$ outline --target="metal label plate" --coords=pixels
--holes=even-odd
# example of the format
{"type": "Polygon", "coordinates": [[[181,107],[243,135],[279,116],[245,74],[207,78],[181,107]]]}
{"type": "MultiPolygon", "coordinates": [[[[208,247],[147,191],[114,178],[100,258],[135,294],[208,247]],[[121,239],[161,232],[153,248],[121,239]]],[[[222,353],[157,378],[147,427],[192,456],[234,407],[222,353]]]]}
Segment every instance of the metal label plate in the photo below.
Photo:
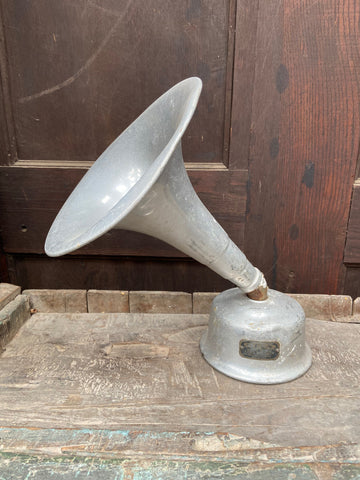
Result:
{"type": "Polygon", "coordinates": [[[275,360],[279,357],[280,353],[280,343],[276,341],[258,341],[248,340],[242,339],[244,340],[240,340],[239,352],[242,357],[250,359],[261,360],[275,360]]]}

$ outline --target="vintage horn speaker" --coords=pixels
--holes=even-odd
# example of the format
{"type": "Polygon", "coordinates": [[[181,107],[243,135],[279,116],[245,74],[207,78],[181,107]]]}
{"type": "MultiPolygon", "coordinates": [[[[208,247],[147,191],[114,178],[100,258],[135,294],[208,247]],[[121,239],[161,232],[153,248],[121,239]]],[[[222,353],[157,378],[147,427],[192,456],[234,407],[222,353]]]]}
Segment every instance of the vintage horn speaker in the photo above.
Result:
{"type": "Polygon", "coordinates": [[[172,245],[210,268],[237,286],[217,296],[212,305],[208,328],[202,338],[200,347],[205,358],[214,368],[233,378],[249,382],[267,384],[285,382],[301,376],[311,365],[311,352],[305,340],[305,318],[303,310],[295,300],[279,292],[267,289],[266,282],[261,272],[251,264],[201,202],[190,183],[182,158],[181,139],[196,107],[202,86],[201,80],[194,77],[185,80],[176,85],[158,99],[112,143],[98,159],[76,187],[57,216],[47,236],[45,250],[49,256],[59,256],[73,251],[97,238],[112,228],[126,229],[154,236],[172,245]]]}

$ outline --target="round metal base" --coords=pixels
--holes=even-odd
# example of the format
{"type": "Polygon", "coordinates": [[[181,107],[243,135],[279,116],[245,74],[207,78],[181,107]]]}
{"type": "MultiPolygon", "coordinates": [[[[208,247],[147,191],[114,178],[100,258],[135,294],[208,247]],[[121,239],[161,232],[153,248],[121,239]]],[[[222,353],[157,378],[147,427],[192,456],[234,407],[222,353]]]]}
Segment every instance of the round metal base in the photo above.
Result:
{"type": "Polygon", "coordinates": [[[237,288],[226,291],[217,296],[212,303],[208,328],[201,339],[200,348],[203,355],[209,364],[219,371],[230,377],[247,382],[261,384],[273,384],[286,382],[296,379],[305,373],[311,365],[311,351],[305,340],[305,314],[300,305],[292,298],[282,293],[270,289],[268,299],[264,301],[251,300],[237,288]]]}

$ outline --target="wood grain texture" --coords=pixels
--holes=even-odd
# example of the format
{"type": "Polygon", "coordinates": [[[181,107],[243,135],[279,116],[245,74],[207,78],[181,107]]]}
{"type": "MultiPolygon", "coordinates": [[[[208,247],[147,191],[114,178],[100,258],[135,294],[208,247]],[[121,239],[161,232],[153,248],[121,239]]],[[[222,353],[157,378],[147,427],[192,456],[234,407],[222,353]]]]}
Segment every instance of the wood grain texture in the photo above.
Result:
{"type": "Polygon", "coordinates": [[[0,310],[6,305],[10,302],[15,299],[16,296],[20,294],[21,290],[22,289],[18,286],[6,283],[0,283],[0,310]]]}
{"type": "MultiPolygon", "coordinates": [[[[281,0],[259,1],[255,55],[257,60],[255,65],[251,123],[251,134],[249,156],[249,172],[247,212],[245,238],[245,251],[251,261],[263,271],[269,283],[273,288],[276,283],[274,277],[273,239],[274,221],[276,214],[277,183],[278,167],[270,158],[276,155],[279,135],[280,109],[279,96],[275,86],[276,68],[281,62],[283,28],[281,20],[283,5],[281,0]],[[273,146],[270,153],[271,141],[273,146]]],[[[234,89],[234,95],[238,94],[234,89]]]]}
{"type": "MultiPolygon", "coordinates": [[[[56,215],[70,193],[85,173],[86,169],[7,167],[2,167],[0,177],[0,222],[3,228],[2,235],[4,252],[42,253],[47,233],[56,215]]],[[[245,214],[247,171],[190,170],[189,174],[194,187],[201,199],[237,244],[241,245],[243,240],[245,214]]],[[[112,230],[91,244],[83,247],[77,254],[169,256],[185,256],[180,252],[158,240],[128,231],[112,230]]]]}
{"type": "Polygon", "coordinates": [[[360,296],[360,272],[359,268],[355,265],[356,266],[347,266],[346,270],[346,274],[344,290],[355,299],[360,296]]]}
{"type": "Polygon", "coordinates": [[[360,263],[360,183],[354,183],[353,190],[352,199],[348,225],[347,232],[346,244],[344,254],[344,263],[352,265],[360,263]]]}
{"type": "Polygon", "coordinates": [[[169,258],[100,256],[69,256],[57,258],[50,258],[43,255],[26,255],[8,255],[12,283],[21,283],[23,289],[33,288],[42,289],[75,289],[80,286],[85,289],[134,290],[162,290],[191,292],[196,291],[220,291],[230,288],[232,284],[215,273],[208,268],[190,259],[169,258]]]}
{"type": "Polygon", "coordinates": [[[211,306],[211,304],[215,297],[219,292],[213,292],[215,293],[207,292],[194,292],[193,295],[193,313],[198,314],[209,314],[211,306]]]}
{"type": "Polygon", "coordinates": [[[5,34],[4,29],[4,18],[1,3],[0,6],[0,122],[1,126],[0,131],[0,165],[8,165],[13,163],[17,160],[16,139],[10,97],[10,88],[8,72],[8,63],[5,34]]]}
{"type": "Polygon", "coordinates": [[[154,291],[149,292],[147,291],[129,291],[129,313],[156,313],[183,314],[185,313],[192,314],[192,296],[190,293],[182,292],[154,291]]]}
{"type": "Polygon", "coordinates": [[[226,433],[287,447],[314,446],[358,442],[360,429],[358,412],[359,402],[359,371],[360,361],[358,348],[360,325],[330,323],[308,320],[306,333],[314,355],[313,366],[307,374],[295,382],[279,385],[264,386],[241,383],[215,372],[202,358],[197,344],[207,322],[207,315],[93,314],[35,314],[24,326],[0,359],[0,404],[0,425],[11,427],[60,428],[90,428],[157,431],[226,433]]]}
{"type": "MultiPolygon", "coordinates": [[[[30,303],[30,307],[39,313],[146,313],[209,314],[211,303],[219,292],[195,292],[191,294],[177,291],[148,291],[94,290],[79,290],[59,289],[55,290],[47,289],[35,289],[31,290],[23,290],[22,294],[28,296],[30,303]]],[[[360,297],[352,301],[351,297],[342,295],[327,295],[287,294],[298,302],[303,309],[306,317],[319,320],[350,323],[359,323],[360,307],[360,297]]],[[[6,295],[8,290],[5,285],[4,292],[5,301],[9,301],[13,298],[6,295]]],[[[15,295],[20,291],[20,287],[11,286],[15,295]]],[[[1,305],[1,291],[4,284],[0,284],[0,307],[1,305]]]]}
{"type": "Polygon", "coordinates": [[[360,465],[331,465],[319,463],[315,465],[251,465],[247,466],[237,461],[204,461],[193,459],[186,461],[182,461],[175,458],[165,459],[139,459],[123,458],[111,460],[91,457],[57,457],[53,455],[49,457],[42,457],[23,455],[0,454],[0,465],[2,473],[9,479],[26,478],[34,477],[40,480],[45,480],[50,477],[56,480],[71,480],[75,478],[82,480],[86,479],[101,480],[113,479],[136,480],[160,479],[165,480],[212,480],[216,479],[227,480],[239,479],[244,480],[288,480],[293,478],[299,480],[357,480],[360,469],[360,465]]]}
{"type": "Polygon", "coordinates": [[[236,461],[241,465],[272,464],[304,465],[323,463],[334,466],[357,462],[359,455],[359,446],[355,444],[346,444],[315,446],[304,446],[296,448],[278,446],[273,443],[262,442],[257,440],[227,433],[199,432],[184,431],[180,432],[121,430],[112,430],[88,428],[78,429],[57,429],[14,427],[0,427],[0,437],[2,441],[0,448],[1,453],[14,454],[20,454],[26,452],[32,455],[57,455],[65,457],[80,456],[84,459],[88,456],[107,459],[132,457],[134,459],[155,457],[160,455],[186,461],[221,461],[222,457],[228,463],[236,461]]]}
{"type": "Polygon", "coordinates": [[[0,282],[9,283],[10,283],[10,276],[8,270],[7,256],[6,255],[3,250],[1,240],[1,227],[0,230],[0,282]]]}
{"type": "Polygon", "coordinates": [[[233,90],[231,120],[231,135],[229,163],[231,169],[242,168],[248,169],[250,141],[251,135],[252,99],[254,91],[254,80],[256,60],[256,43],[258,14],[259,4],[259,0],[237,0],[236,27],[234,62],[233,90]]]}
{"type": "Polygon", "coordinates": [[[330,0],[320,2],[289,0],[260,1],[258,25],[257,52],[253,106],[253,135],[251,147],[249,179],[250,184],[249,213],[246,230],[246,249],[251,260],[264,270],[272,286],[288,292],[327,293],[341,293],[344,277],[343,256],[346,229],[351,193],[357,162],[360,129],[359,114],[359,3],[354,1],[339,2],[330,0]]]}
{"type": "Polygon", "coordinates": [[[21,327],[30,317],[30,310],[29,299],[24,295],[18,295],[17,297],[0,310],[0,352],[5,351],[6,346],[13,338],[17,333],[21,327]]]}
{"type": "Polygon", "coordinates": [[[11,98],[17,138],[18,158],[52,160],[95,160],[108,144],[113,140],[153,101],[173,85],[184,78],[196,75],[202,78],[205,88],[193,121],[184,138],[184,151],[191,161],[222,162],[226,121],[227,74],[232,72],[232,48],[228,49],[229,25],[233,24],[231,1],[218,2],[214,0],[177,2],[137,1],[122,0],[118,2],[80,0],[76,2],[40,1],[28,2],[19,0],[14,2],[3,2],[5,34],[11,86],[11,98]]]}
{"type": "Polygon", "coordinates": [[[49,289],[44,290],[40,289],[27,290],[25,289],[22,293],[28,297],[31,309],[39,313],[52,312],[60,313],[64,312],[71,313],[86,313],[88,310],[87,294],[86,290],[73,290],[69,289],[63,290],[59,289],[55,290],[49,289]]]}
{"type": "Polygon", "coordinates": [[[290,296],[300,303],[305,313],[305,317],[320,319],[318,320],[337,321],[351,321],[351,317],[353,308],[353,302],[351,296],[341,295],[321,295],[311,294],[313,295],[305,294],[290,294],[290,296]]]}
{"type": "Polygon", "coordinates": [[[28,322],[0,358],[0,399],[2,406],[0,417],[0,467],[3,478],[71,479],[75,478],[170,479],[201,479],[290,480],[355,480],[360,474],[359,424],[357,410],[359,402],[358,351],[359,326],[330,325],[324,330],[321,322],[310,320],[306,326],[314,354],[314,366],[302,379],[284,385],[270,386],[251,385],[235,381],[213,371],[200,356],[198,341],[206,323],[205,315],[78,314],[36,314],[28,322]]]}
{"type": "Polygon", "coordinates": [[[90,313],[96,313],[100,312],[109,313],[129,313],[129,292],[125,291],[121,291],[101,290],[96,290],[94,289],[87,292],[87,311],[90,313]]]}

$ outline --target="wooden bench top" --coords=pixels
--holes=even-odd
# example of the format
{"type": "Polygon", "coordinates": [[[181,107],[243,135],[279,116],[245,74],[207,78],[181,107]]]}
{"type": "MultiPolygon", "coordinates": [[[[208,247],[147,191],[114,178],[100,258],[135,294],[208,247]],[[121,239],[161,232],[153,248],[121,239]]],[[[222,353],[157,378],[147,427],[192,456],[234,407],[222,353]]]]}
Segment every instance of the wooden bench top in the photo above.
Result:
{"type": "Polygon", "coordinates": [[[77,458],[79,475],[88,472],[92,457],[93,472],[108,472],[109,476],[92,478],[128,478],[111,476],[112,472],[129,469],[132,475],[142,462],[141,471],[157,472],[154,476],[129,478],[230,478],[258,479],[281,478],[279,467],[283,468],[296,479],[337,478],[360,478],[340,476],[351,470],[351,475],[360,475],[360,325],[307,319],[307,337],[313,353],[313,366],[304,376],[290,383],[269,386],[248,384],[231,379],[212,369],[202,357],[199,348],[199,339],[207,324],[207,316],[191,314],[85,314],[48,313],[32,315],[8,346],[0,358],[0,472],[15,467],[24,474],[32,469],[52,468],[59,476],[54,478],[68,478],[59,471],[70,472],[71,458],[77,458]],[[208,467],[201,469],[202,464],[213,465],[212,475],[227,471],[226,476],[205,476],[208,467]],[[195,476],[181,476],[185,464],[189,475],[193,470],[195,476]],[[268,472],[268,476],[257,476],[257,472],[268,472]]]}

